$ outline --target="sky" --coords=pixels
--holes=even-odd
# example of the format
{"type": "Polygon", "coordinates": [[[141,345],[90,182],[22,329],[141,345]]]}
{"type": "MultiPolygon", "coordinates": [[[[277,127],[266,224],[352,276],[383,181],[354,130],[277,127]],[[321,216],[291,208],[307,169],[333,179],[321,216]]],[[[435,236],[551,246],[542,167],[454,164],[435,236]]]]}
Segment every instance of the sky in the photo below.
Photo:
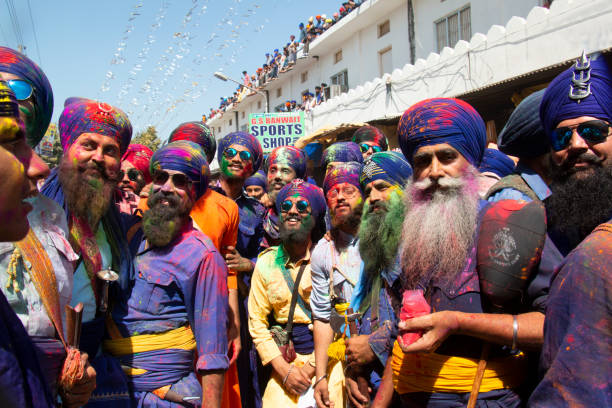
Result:
{"type": "Polygon", "coordinates": [[[221,71],[233,79],[240,80],[244,69],[251,73],[264,63],[265,53],[285,45],[292,33],[298,37],[298,24],[317,14],[332,15],[342,5],[340,0],[110,0],[101,1],[81,0],[6,0],[0,3],[0,45],[17,49],[19,44],[25,45],[25,53],[42,68],[52,85],[55,101],[52,121],[56,124],[66,98],[76,96],[97,99],[118,107],[128,113],[136,134],[150,125],[155,126],[161,139],[165,140],[176,126],[182,122],[198,120],[213,107],[218,108],[220,96],[230,96],[238,85],[212,77],[215,71],[221,71]]]}

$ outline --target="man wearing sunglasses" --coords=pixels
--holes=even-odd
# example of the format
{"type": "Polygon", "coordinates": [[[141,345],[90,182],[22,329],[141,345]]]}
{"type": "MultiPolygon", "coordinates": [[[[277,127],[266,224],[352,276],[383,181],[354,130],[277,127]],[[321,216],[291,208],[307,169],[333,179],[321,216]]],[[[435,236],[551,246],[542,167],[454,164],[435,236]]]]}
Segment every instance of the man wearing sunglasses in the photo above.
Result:
{"type": "Polygon", "coordinates": [[[149,162],[154,152],[146,146],[139,144],[129,144],[127,152],[122,156],[119,187],[119,196],[117,199],[117,204],[120,212],[133,215],[139,205],[140,195],[145,186],[151,182],[151,176],[149,170],[149,162]]]}
{"type": "MultiPolygon", "coordinates": [[[[311,291],[310,258],[312,242],[319,241],[325,230],[324,216],[326,207],[324,197],[319,187],[296,178],[280,190],[275,204],[280,215],[280,232],[281,244],[267,249],[259,256],[253,275],[248,304],[249,314],[249,330],[263,364],[272,366],[273,374],[267,384],[262,402],[264,407],[297,407],[297,398],[309,388],[315,371],[309,300],[311,291]],[[287,351],[284,356],[274,339],[272,333],[287,329],[293,287],[297,287],[296,301],[292,318],[291,344],[283,346],[287,351]],[[268,317],[271,312],[278,326],[270,327],[268,317]]],[[[336,403],[341,406],[341,400],[336,403]]]]}
{"type": "Polygon", "coordinates": [[[191,400],[196,406],[220,407],[224,372],[228,367],[227,344],[228,305],[227,268],[219,252],[205,235],[195,229],[189,214],[194,203],[207,189],[209,171],[204,152],[195,142],[177,141],[168,144],[157,151],[151,159],[152,187],[148,200],[149,210],[143,214],[142,230],[144,239],[139,246],[135,261],[135,273],[125,294],[113,309],[109,340],[104,341],[104,349],[120,361],[122,365],[131,367],[127,377],[133,405],[171,407],[191,400]],[[196,373],[203,377],[199,383],[196,373]]]}
{"type": "Polygon", "coordinates": [[[571,250],[552,279],[546,314],[540,370],[545,376],[528,400],[531,407],[566,406],[609,406],[611,402],[610,363],[602,364],[602,356],[610,357],[611,337],[609,328],[612,320],[610,313],[610,293],[612,289],[612,240],[610,219],[612,215],[612,139],[609,126],[612,121],[612,65],[609,57],[601,55],[590,58],[583,54],[572,67],[558,75],[547,88],[540,107],[542,123],[552,145],[553,172],[552,195],[545,201],[551,239],[564,251],[571,250]]]}
{"type": "Polygon", "coordinates": [[[356,130],[353,135],[352,141],[358,144],[362,153],[364,161],[373,154],[379,152],[388,150],[388,144],[385,135],[377,128],[370,125],[366,125],[356,130]]]}

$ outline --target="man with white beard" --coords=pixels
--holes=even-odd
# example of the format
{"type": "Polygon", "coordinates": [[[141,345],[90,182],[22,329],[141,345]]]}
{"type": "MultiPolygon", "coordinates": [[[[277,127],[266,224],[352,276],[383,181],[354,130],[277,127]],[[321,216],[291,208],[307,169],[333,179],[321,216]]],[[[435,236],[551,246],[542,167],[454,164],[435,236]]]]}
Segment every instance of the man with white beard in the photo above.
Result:
{"type": "Polygon", "coordinates": [[[404,196],[406,208],[400,251],[404,290],[404,305],[400,314],[399,335],[387,364],[383,381],[373,406],[388,406],[395,390],[405,407],[440,407],[463,406],[468,402],[479,360],[485,343],[491,343],[486,369],[480,386],[476,406],[517,407],[522,403],[517,390],[525,377],[526,359],[515,349],[541,346],[544,315],[538,307],[542,299],[529,296],[505,314],[486,314],[483,305],[487,301],[480,293],[479,277],[476,267],[477,231],[485,203],[478,196],[477,170],[485,150],[486,132],[483,120],[469,104],[456,99],[439,98],[426,100],[414,105],[403,114],[398,127],[398,139],[403,152],[413,168],[413,181],[408,183],[404,196]],[[419,314],[406,300],[408,294],[422,306],[419,314]]]}

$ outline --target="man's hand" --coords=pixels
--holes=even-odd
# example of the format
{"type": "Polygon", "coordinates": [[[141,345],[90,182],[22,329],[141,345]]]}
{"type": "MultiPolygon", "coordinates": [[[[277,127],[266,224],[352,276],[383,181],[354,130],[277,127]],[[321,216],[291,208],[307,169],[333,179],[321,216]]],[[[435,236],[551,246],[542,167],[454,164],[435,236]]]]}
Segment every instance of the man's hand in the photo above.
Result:
{"type": "Polygon", "coordinates": [[[314,391],[314,397],[318,408],[333,408],[333,403],[330,402],[329,398],[328,383],[326,377],[316,384],[314,391]]]}
{"type": "Polygon", "coordinates": [[[455,311],[442,311],[402,321],[398,324],[400,332],[397,339],[401,348],[404,353],[412,353],[423,352],[430,353],[434,352],[447,337],[458,330],[459,326],[457,315],[455,311]],[[422,331],[423,333],[421,337],[413,343],[409,345],[404,344],[401,338],[401,334],[406,331],[422,331]]]}
{"type": "Polygon", "coordinates": [[[238,272],[250,272],[253,270],[253,266],[252,262],[248,259],[243,257],[239,254],[234,246],[227,246],[226,249],[225,260],[228,268],[234,270],[238,272]]]}
{"type": "Polygon", "coordinates": [[[233,363],[234,364],[241,350],[241,344],[240,335],[239,331],[233,323],[228,330],[228,338],[229,342],[228,349],[228,355],[230,359],[229,363],[230,367],[233,363]]]}
{"type": "MultiPolygon", "coordinates": [[[[358,384],[356,380],[349,376],[345,377],[345,386],[349,400],[355,408],[363,408],[367,407],[369,400],[368,396],[363,395],[359,390],[358,384]]],[[[367,391],[371,392],[370,387],[367,391]]]]}
{"type": "Polygon", "coordinates": [[[355,363],[359,365],[363,365],[368,364],[374,361],[376,357],[371,348],[368,342],[369,338],[369,335],[360,335],[356,336],[352,336],[346,340],[346,355],[348,364],[355,363]]]}
{"type": "Polygon", "coordinates": [[[93,391],[96,387],[96,373],[94,368],[89,364],[87,353],[81,353],[81,360],[84,365],[84,375],[74,386],[70,391],[60,391],[60,395],[64,406],[68,408],[76,408],[85,405],[88,401],[93,391]]]}
{"type": "Polygon", "coordinates": [[[288,376],[284,386],[291,393],[298,396],[302,395],[306,391],[310,385],[312,376],[308,374],[306,367],[301,367],[293,366],[288,376]]]}

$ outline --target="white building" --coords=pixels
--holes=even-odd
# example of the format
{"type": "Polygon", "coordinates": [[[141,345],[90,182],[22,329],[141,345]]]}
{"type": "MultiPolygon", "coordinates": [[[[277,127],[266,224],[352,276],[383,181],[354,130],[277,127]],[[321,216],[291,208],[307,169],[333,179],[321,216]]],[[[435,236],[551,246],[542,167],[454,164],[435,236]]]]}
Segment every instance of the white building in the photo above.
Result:
{"type": "MultiPolygon", "coordinates": [[[[517,89],[507,89],[502,97],[496,96],[501,105],[496,107],[479,97],[495,89],[494,84],[519,78],[520,87],[542,86],[564,67],[563,63],[579,55],[584,48],[588,52],[612,48],[612,2],[608,0],[555,0],[547,10],[548,0],[367,0],[359,8],[345,17],[311,43],[308,56],[299,59],[295,67],[262,88],[268,93],[270,110],[292,99],[300,101],[303,92],[312,91],[323,82],[330,85],[331,99],[317,107],[307,115],[306,134],[326,125],[335,125],[346,122],[370,122],[395,125],[400,114],[413,103],[429,97],[454,96],[464,97],[478,109],[486,120],[499,122],[506,119],[512,107],[510,98],[517,89]],[[544,75],[531,75],[540,70],[544,75]]],[[[246,130],[248,113],[263,112],[265,108],[264,97],[258,94],[249,97],[208,122],[218,137],[237,130],[246,130]]]]}

